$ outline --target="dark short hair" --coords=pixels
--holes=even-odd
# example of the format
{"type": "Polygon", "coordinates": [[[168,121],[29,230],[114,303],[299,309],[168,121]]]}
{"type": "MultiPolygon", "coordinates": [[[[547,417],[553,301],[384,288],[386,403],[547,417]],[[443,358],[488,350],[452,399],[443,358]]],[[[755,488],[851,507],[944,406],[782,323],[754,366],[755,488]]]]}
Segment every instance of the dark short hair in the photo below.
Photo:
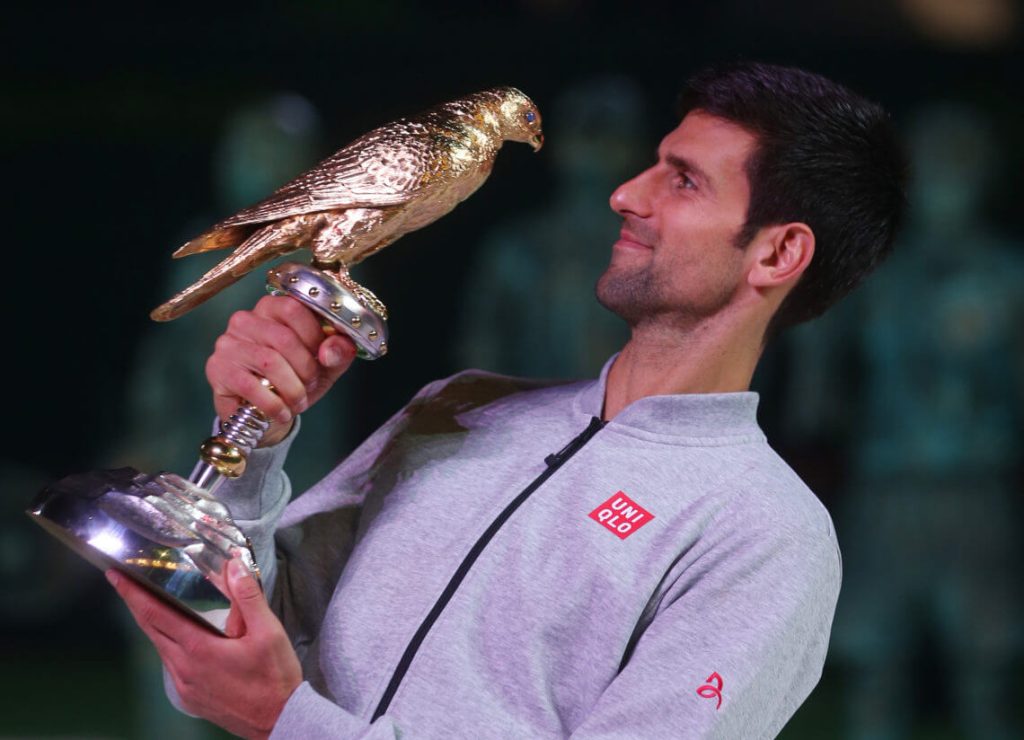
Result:
{"type": "Polygon", "coordinates": [[[771,338],[785,328],[818,316],[849,292],[889,254],[906,206],[907,159],[888,114],[882,107],[821,76],[799,69],[761,63],[744,62],[706,69],[691,77],[680,96],[678,110],[681,118],[697,109],[740,125],[757,137],[757,147],[745,163],[751,192],[746,220],[737,241],[745,247],[761,227],[798,221],[807,224],[815,234],[816,251],[809,267],[772,318],[766,338],[771,338]]]}

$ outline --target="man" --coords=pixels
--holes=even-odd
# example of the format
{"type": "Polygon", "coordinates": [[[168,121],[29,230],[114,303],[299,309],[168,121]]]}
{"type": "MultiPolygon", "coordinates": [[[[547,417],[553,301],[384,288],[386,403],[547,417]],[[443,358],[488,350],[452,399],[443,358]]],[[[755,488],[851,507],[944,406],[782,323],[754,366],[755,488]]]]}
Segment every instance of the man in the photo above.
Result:
{"type": "Polygon", "coordinates": [[[353,347],[340,337],[323,338],[317,320],[296,302],[272,297],[233,317],[206,367],[218,413],[224,418],[244,396],[276,419],[248,472],[222,495],[257,549],[274,612],[252,579],[234,572],[229,585],[235,597],[229,638],[214,637],[115,575],[114,584],[160,652],[183,707],[249,737],[773,737],[819,680],[840,580],[839,554],[828,513],[766,443],[755,419],[757,396],[747,390],[767,337],[821,312],[855,285],[888,252],[903,204],[903,160],[883,111],[828,80],[799,70],[747,64],[697,74],[683,94],[681,123],[660,142],[656,164],[615,190],[610,202],[624,223],[596,292],[600,301],[630,324],[631,339],[594,382],[547,386],[470,371],[429,385],[319,484],[285,509],[291,491],[281,469],[298,413],[317,401],[352,361],[353,347]],[[277,397],[259,385],[262,376],[274,383],[277,397]]]}

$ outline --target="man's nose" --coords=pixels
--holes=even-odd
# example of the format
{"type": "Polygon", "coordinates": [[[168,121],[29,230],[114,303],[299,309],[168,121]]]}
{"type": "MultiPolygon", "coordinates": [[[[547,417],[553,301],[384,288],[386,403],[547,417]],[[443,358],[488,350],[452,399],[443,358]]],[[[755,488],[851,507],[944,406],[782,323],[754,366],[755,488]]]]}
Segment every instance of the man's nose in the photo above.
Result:
{"type": "Polygon", "coordinates": [[[622,184],[614,190],[610,198],[610,205],[613,211],[621,215],[628,213],[641,217],[649,216],[649,195],[647,191],[647,171],[639,174],[630,180],[622,184]]]}

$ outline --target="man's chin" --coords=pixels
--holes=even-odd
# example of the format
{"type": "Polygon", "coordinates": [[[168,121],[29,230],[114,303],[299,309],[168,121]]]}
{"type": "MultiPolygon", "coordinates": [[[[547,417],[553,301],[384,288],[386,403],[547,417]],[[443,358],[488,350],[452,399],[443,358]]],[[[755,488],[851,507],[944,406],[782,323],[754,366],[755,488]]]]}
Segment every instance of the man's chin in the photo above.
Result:
{"type": "Polygon", "coordinates": [[[652,293],[649,276],[645,273],[640,273],[618,269],[612,264],[600,277],[595,287],[595,292],[598,302],[605,308],[631,324],[637,321],[649,312],[652,293]]]}

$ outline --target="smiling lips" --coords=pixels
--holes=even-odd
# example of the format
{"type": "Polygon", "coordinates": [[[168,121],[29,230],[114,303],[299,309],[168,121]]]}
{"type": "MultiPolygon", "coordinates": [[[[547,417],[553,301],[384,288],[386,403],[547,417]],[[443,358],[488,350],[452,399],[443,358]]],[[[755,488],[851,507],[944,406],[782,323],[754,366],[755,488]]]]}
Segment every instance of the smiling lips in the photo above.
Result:
{"type": "Polygon", "coordinates": [[[649,250],[653,249],[650,245],[642,241],[624,226],[620,230],[620,235],[619,239],[614,246],[620,246],[624,248],[645,250],[649,250]]]}

